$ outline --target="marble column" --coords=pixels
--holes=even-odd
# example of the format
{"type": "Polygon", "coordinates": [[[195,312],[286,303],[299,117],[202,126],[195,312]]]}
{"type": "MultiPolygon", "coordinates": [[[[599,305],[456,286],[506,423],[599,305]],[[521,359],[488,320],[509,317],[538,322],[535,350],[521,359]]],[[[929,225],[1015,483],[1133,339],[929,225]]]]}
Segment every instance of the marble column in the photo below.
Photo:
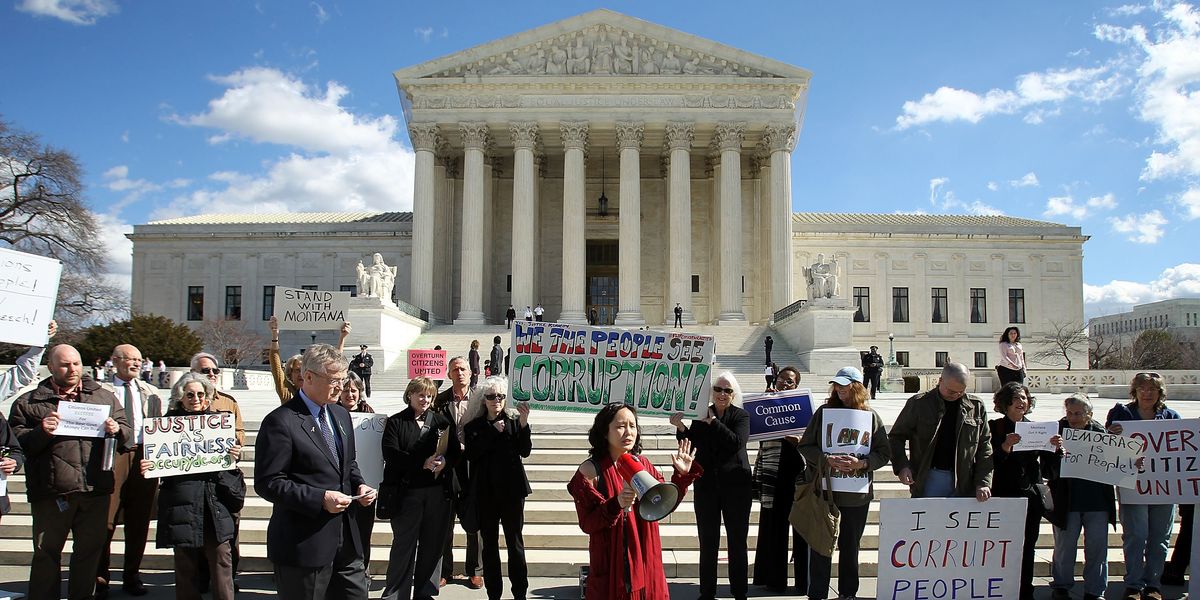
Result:
{"type": "Polygon", "coordinates": [[[790,155],[794,148],[796,139],[796,123],[776,124],[768,124],[765,132],[767,146],[770,153],[770,165],[769,248],[770,265],[773,276],[769,278],[771,282],[770,306],[769,311],[773,312],[789,305],[795,300],[791,274],[793,270],[791,238],[792,228],[790,155]]]}
{"type": "Polygon", "coordinates": [[[562,309],[558,321],[564,323],[586,324],[587,320],[586,311],[586,245],[585,150],[588,142],[589,124],[585,121],[560,123],[560,130],[565,152],[564,159],[562,292],[562,309]]]}
{"type": "Polygon", "coordinates": [[[455,324],[479,325],[486,322],[483,310],[483,299],[484,277],[483,272],[484,250],[484,206],[485,190],[484,151],[488,143],[489,133],[486,123],[480,122],[460,123],[460,130],[464,147],[463,195],[460,280],[460,305],[455,324]]]}
{"type": "Polygon", "coordinates": [[[720,154],[721,173],[720,182],[720,195],[721,235],[719,239],[721,261],[720,292],[720,311],[717,324],[740,324],[746,321],[742,306],[742,206],[741,183],[741,146],[744,136],[745,124],[740,122],[726,122],[717,124],[715,135],[720,154]]]}
{"type": "Polygon", "coordinates": [[[512,216],[512,262],[511,266],[512,288],[512,303],[519,314],[527,306],[532,306],[536,303],[534,286],[535,234],[536,221],[534,184],[536,175],[534,160],[534,151],[538,136],[538,124],[534,122],[512,122],[509,126],[514,152],[512,216]]]}
{"type": "Polygon", "coordinates": [[[669,296],[666,301],[668,322],[674,324],[674,306],[677,301],[683,310],[682,321],[687,324],[696,324],[692,306],[691,282],[692,266],[692,230],[690,152],[694,137],[694,124],[686,122],[668,122],[666,129],[666,144],[669,151],[669,206],[668,248],[669,262],[669,296]]]}
{"type": "Polygon", "coordinates": [[[617,122],[616,126],[617,142],[620,154],[620,177],[618,201],[619,211],[619,289],[618,312],[613,324],[620,326],[640,326],[646,324],[641,311],[641,224],[640,181],[640,150],[644,137],[644,124],[640,122],[617,122]]]}
{"type": "Polygon", "coordinates": [[[415,180],[413,202],[411,279],[409,301],[419,308],[432,311],[434,243],[436,235],[435,202],[435,152],[441,139],[438,126],[432,123],[414,123],[409,126],[410,137],[415,151],[415,180]]]}

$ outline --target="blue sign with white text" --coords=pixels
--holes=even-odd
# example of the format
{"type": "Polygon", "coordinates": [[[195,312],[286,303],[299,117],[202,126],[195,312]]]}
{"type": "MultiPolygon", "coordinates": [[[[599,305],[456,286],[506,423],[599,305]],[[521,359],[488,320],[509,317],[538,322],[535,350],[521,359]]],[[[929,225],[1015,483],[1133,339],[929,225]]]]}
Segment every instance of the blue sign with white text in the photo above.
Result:
{"type": "Polygon", "coordinates": [[[750,441],[758,441],[782,438],[787,435],[799,435],[810,422],[815,411],[813,406],[811,392],[807,388],[782,392],[746,395],[743,401],[743,407],[750,416],[750,441]]]}

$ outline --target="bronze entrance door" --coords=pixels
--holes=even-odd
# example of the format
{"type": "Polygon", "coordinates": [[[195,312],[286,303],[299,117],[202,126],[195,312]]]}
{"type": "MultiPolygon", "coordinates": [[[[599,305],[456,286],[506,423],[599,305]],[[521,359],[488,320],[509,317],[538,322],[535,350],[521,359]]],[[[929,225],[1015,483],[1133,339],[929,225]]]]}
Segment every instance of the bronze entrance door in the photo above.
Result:
{"type": "Polygon", "coordinates": [[[618,309],[618,294],[619,270],[618,266],[619,246],[617,240],[588,240],[586,250],[587,261],[586,265],[587,305],[588,315],[594,309],[597,315],[597,325],[612,325],[618,309]]]}

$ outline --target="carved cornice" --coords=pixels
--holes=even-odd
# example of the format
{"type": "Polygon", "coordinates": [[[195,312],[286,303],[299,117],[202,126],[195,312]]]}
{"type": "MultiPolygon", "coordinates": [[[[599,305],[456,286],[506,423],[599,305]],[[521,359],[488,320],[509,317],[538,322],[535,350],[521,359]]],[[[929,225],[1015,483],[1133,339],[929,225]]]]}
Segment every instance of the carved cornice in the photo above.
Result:
{"type": "Polygon", "coordinates": [[[638,122],[625,121],[616,123],[617,147],[622,150],[627,149],[632,149],[639,150],[644,140],[644,123],[638,122]]]}
{"type": "Polygon", "coordinates": [[[565,149],[578,149],[586,151],[588,142],[589,128],[589,123],[586,121],[565,121],[560,123],[560,135],[565,149]]]}
{"type": "Polygon", "coordinates": [[[536,121],[525,121],[523,122],[515,122],[509,123],[509,128],[512,140],[513,147],[516,149],[528,149],[532,151],[538,142],[539,129],[536,121]]]}
{"type": "Polygon", "coordinates": [[[732,150],[740,152],[746,126],[746,122],[721,122],[716,125],[714,137],[717,147],[722,151],[732,150]]]}
{"type": "Polygon", "coordinates": [[[756,89],[739,92],[726,90],[696,93],[682,93],[658,87],[641,86],[627,93],[613,94],[611,88],[594,90],[591,94],[570,85],[544,86],[543,93],[523,89],[515,90],[510,86],[476,86],[478,90],[460,88],[440,93],[426,88],[413,93],[412,108],[418,110],[537,109],[582,109],[605,108],[736,110],[795,110],[799,93],[756,89]]]}
{"type": "Polygon", "coordinates": [[[683,122],[673,121],[667,123],[665,132],[666,136],[666,147],[670,150],[682,149],[689,151],[694,141],[694,124],[690,122],[683,122]]]}
{"type": "Polygon", "coordinates": [[[770,164],[769,160],[769,156],[758,153],[752,153],[749,158],[749,169],[744,175],[751,179],[755,179],[759,177],[762,170],[770,164]]]}
{"type": "Polygon", "coordinates": [[[434,123],[414,123],[409,125],[409,135],[415,150],[420,151],[436,152],[442,141],[438,125],[434,123]]]}
{"type": "Polygon", "coordinates": [[[489,144],[491,136],[487,124],[483,122],[465,122],[459,124],[459,128],[463,143],[465,149],[485,150],[489,144]]]}
{"type": "Polygon", "coordinates": [[[795,148],[797,127],[795,123],[769,123],[766,127],[764,138],[768,148],[772,152],[782,151],[791,153],[795,148]]]}

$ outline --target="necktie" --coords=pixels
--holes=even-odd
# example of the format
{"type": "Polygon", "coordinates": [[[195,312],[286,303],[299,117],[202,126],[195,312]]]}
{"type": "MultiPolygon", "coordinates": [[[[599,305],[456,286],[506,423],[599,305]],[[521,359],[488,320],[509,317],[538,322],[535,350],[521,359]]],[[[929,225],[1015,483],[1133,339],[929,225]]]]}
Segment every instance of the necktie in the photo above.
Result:
{"type": "Polygon", "coordinates": [[[124,382],[124,405],[127,420],[132,424],[134,417],[134,411],[136,408],[136,401],[133,394],[131,382],[124,382]]]}
{"type": "Polygon", "coordinates": [[[318,419],[321,432],[330,451],[336,462],[340,462],[340,458],[337,446],[337,442],[327,419],[328,413],[326,406],[322,406],[319,412],[318,419]]]}

